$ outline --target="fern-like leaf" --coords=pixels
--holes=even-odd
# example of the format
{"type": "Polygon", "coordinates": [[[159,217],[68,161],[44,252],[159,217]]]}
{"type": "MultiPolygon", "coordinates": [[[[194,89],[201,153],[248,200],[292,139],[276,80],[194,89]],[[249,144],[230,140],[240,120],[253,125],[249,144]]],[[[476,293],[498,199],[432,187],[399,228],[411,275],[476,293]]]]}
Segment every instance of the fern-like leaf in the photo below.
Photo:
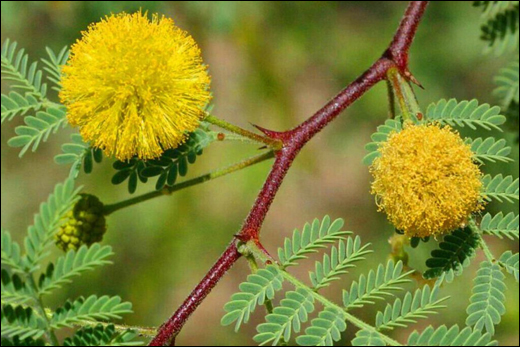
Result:
{"type": "Polygon", "coordinates": [[[43,105],[37,98],[30,94],[24,96],[18,93],[13,91],[7,95],[1,94],[1,123],[3,124],[5,120],[10,121],[17,115],[23,116],[31,111],[37,111],[41,109],[43,105]]]}
{"type": "Polygon", "coordinates": [[[227,313],[222,319],[222,325],[227,326],[236,322],[236,332],[240,329],[241,325],[249,322],[251,315],[255,310],[257,306],[262,305],[268,300],[272,300],[276,292],[282,290],[283,278],[275,266],[269,266],[265,269],[261,269],[255,274],[249,275],[246,282],[242,283],[239,288],[241,292],[233,295],[230,301],[224,306],[227,313]]]}
{"type": "Polygon", "coordinates": [[[95,327],[82,328],[75,333],[73,337],[65,339],[63,345],[66,346],[134,346],[141,345],[139,341],[134,341],[137,336],[136,332],[130,331],[118,332],[113,325],[103,326],[102,324],[95,327]]]}
{"type": "Polygon", "coordinates": [[[435,121],[455,127],[468,127],[475,130],[479,127],[488,130],[494,129],[502,131],[500,127],[506,122],[507,118],[501,114],[501,107],[492,107],[488,104],[479,105],[477,100],[459,102],[455,99],[445,100],[443,99],[437,103],[432,104],[427,108],[426,117],[429,121],[435,121]]]}
{"type": "Polygon", "coordinates": [[[89,174],[93,171],[94,163],[101,163],[103,159],[103,154],[100,149],[92,148],[89,144],[85,143],[80,134],[71,134],[71,143],[67,143],[62,146],[62,154],[57,155],[54,159],[57,164],[62,165],[71,165],[70,177],[76,178],[80,172],[82,167],[85,173],[89,174]]]}
{"type": "Polygon", "coordinates": [[[115,185],[121,184],[128,180],[128,189],[131,194],[135,193],[139,181],[146,184],[150,178],[157,178],[156,189],[160,190],[167,186],[173,186],[176,182],[179,176],[183,177],[187,175],[189,169],[189,165],[194,164],[199,156],[203,155],[203,150],[216,140],[216,135],[201,128],[193,132],[185,143],[177,148],[165,151],[159,159],[145,161],[135,158],[126,162],[116,161],[113,166],[117,172],[112,179],[112,183],[115,185]]]}
{"type": "Polygon", "coordinates": [[[26,286],[23,280],[16,274],[12,275],[6,270],[2,268],[1,273],[1,297],[2,305],[21,305],[31,301],[33,297],[26,286]]]}
{"type": "Polygon", "coordinates": [[[288,342],[291,338],[292,332],[300,333],[302,324],[307,322],[309,316],[314,310],[314,298],[308,291],[301,288],[296,291],[287,292],[285,298],[281,301],[280,306],[274,308],[273,313],[266,316],[266,323],[260,324],[257,328],[258,333],[253,339],[262,346],[272,342],[272,346],[277,346],[282,341],[288,342]]]}
{"type": "Polygon", "coordinates": [[[415,330],[410,336],[408,340],[407,346],[498,346],[497,342],[492,340],[492,336],[488,333],[482,334],[482,332],[474,330],[468,327],[462,330],[456,325],[449,329],[445,326],[441,326],[440,328],[436,329],[430,326],[421,333],[415,330]]]}
{"type": "Polygon", "coordinates": [[[400,285],[411,282],[407,277],[414,272],[412,271],[403,274],[403,263],[399,261],[396,265],[393,261],[389,261],[386,267],[381,264],[376,271],[371,270],[367,276],[361,275],[358,281],[352,283],[350,291],[343,291],[343,302],[346,309],[349,310],[356,308],[360,308],[367,304],[375,304],[375,300],[384,300],[388,297],[392,297],[394,292],[402,290],[400,285]]]}
{"type": "Polygon", "coordinates": [[[501,174],[494,177],[490,175],[486,175],[483,179],[483,196],[486,200],[490,201],[495,200],[502,202],[506,201],[512,203],[519,200],[519,194],[520,190],[519,185],[519,179],[514,180],[512,176],[505,177],[501,174]]]}
{"type": "Polygon", "coordinates": [[[125,302],[124,303],[120,297],[112,297],[104,296],[99,298],[94,295],[86,299],[82,298],[79,299],[74,302],[67,302],[63,307],[58,309],[53,316],[50,322],[51,328],[58,329],[65,327],[70,327],[83,321],[93,321],[117,319],[121,319],[122,315],[132,313],[132,304],[125,302]]]}
{"type": "Polygon", "coordinates": [[[494,216],[488,213],[484,216],[480,224],[480,229],[483,233],[496,236],[502,239],[504,237],[512,240],[519,239],[519,216],[512,213],[505,215],[501,212],[494,216]]]}
{"type": "Polygon", "coordinates": [[[48,47],[46,48],[48,59],[42,59],[43,64],[45,65],[44,69],[47,73],[47,79],[55,85],[52,89],[56,91],[61,91],[61,70],[62,66],[66,64],[69,56],[69,51],[66,45],[57,55],[52,49],[48,47]]]}
{"type": "Polygon", "coordinates": [[[318,252],[319,249],[326,248],[326,245],[345,238],[343,237],[352,233],[342,230],[345,222],[341,219],[336,219],[332,224],[329,216],[325,216],[321,223],[318,219],[315,219],[312,224],[307,223],[301,232],[297,230],[294,231],[292,239],[286,237],[283,248],[279,248],[278,253],[280,263],[285,268],[298,265],[297,261],[307,258],[307,255],[318,252]]]}
{"type": "Polygon", "coordinates": [[[26,308],[19,306],[15,307],[8,305],[3,305],[1,311],[1,333],[2,337],[13,338],[18,337],[21,341],[29,338],[38,339],[44,335],[46,326],[45,321],[40,317],[30,308],[26,308]]]}
{"type": "Polygon", "coordinates": [[[332,281],[339,280],[339,276],[348,273],[347,270],[351,268],[355,267],[354,263],[364,260],[364,256],[373,252],[368,250],[369,244],[363,246],[359,237],[354,238],[349,237],[346,241],[340,239],[338,246],[332,246],[330,254],[325,254],[322,262],[316,262],[315,267],[315,271],[310,273],[310,278],[314,289],[317,290],[329,286],[332,281]]]}
{"type": "Polygon", "coordinates": [[[506,287],[504,283],[505,276],[502,272],[499,265],[484,261],[481,265],[474,282],[473,294],[471,298],[471,305],[467,308],[468,317],[465,323],[471,327],[475,327],[476,330],[481,331],[484,329],[491,335],[495,335],[495,326],[501,322],[501,316],[505,314],[506,310],[504,303],[505,301],[505,294],[506,287]]]}
{"type": "Polygon", "coordinates": [[[470,142],[471,149],[474,153],[474,159],[482,164],[486,161],[494,163],[499,162],[510,162],[515,161],[509,157],[512,150],[510,146],[507,145],[507,141],[504,139],[496,140],[493,136],[485,139],[481,138],[478,138],[470,142]]]}
{"type": "Polygon", "coordinates": [[[356,338],[352,341],[352,346],[386,346],[385,342],[378,333],[362,330],[361,330],[356,334],[356,338]]]}
{"type": "Polygon", "coordinates": [[[296,339],[297,343],[301,346],[333,346],[333,344],[341,339],[341,335],[347,328],[345,321],[343,312],[330,308],[326,308],[325,310],[319,313],[318,318],[312,320],[310,327],[305,330],[305,335],[301,336],[296,339]]]}
{"type": "Polygon", "coordinates": [[[469,260],[475,255],[475,251],[479,246],[479,237],[469,228],[457,230],[450,235],[446,235],[443,240],[439,245],[439,249],[432,251],[431,258],[427,260],[426,264],[429,269],[424,274],[425,278],[430,279],[440,277],[444,272],[448,275],[446,279],[450,283],[454,276],[460,274],[464,268],[469,264],[469,260]]]}
{"type": "Polygon", "coordinates": [[[514,277],[518,283],[519,281],[519,255],[518,253],[514,254],[510,251],[508,251],[501,256],[500,261],[503,265],[507,271],[509,273],[514,276],[514,277]]]}
{"type": "Polygon", "coordinates": [[[519,36],[519,8],[518,3],[512,8],[498,14],[493,18],[489,19],[482,27],[482,32],[481,39],[488,42],[487,52],[495,52],[496,55],[500,55],[506,52],[512,52],[518,48],[519,36]]]}
{"type": "Polygon", "coordinates": [[[41,101],[46,100],[47,85],[42,83],[43,75],[42,71],[38,69],[38,62],[29,63],[29,58],[24,49],[17,50],[17,43],[6,40],[2,46],[1,57],[1,69],[2,79],[11,82],[11,88],[20,90],[35,97],[41,101]]]}
{"type": "Polygon", "coordinates": [[[519,1],[474,1],[474,6],[482,8],[482,12],[483,12],[482,16],[485,18],[494,18],[499,14],[507,11],[512,9],[518,5],[519,1]]]}
{"type": "Polygon", "coordinates": [[[495,83],[498,85],[494,92],[494,95],[501,100],[503,106],[506,110],[514,101],[516,104],[520,103],[519,90],[519,61],[515,61],[507,67],[501,70],[499,74],[495,79],[495,83]]]}
{"type": "Polygon", "coordinates": [[[47,202],[40,205],[40,213],[34,216],[34,225],[29,227],[27,236],[24,243],[26,252],[24,259],[27,267],[27,271],[32,272],[36,271],[39,267],[42,259],[47,256],[47,248],[52,242],[55,233],[63,221],[64,217],[72,208],[78,197],[79,189],[75,189],[74,184],[74,180],[70,178],[62,184],[58,184],[55,188],[54,193],[49,197],[47,202]]]}
{"type": "Polygon", "coordinates": [[[449,299],[448,297],[438,298],[439,287],[435,286],[432,290],[429,286],[425,286],[422,290],[417,290],[413,296],[411,292],[407,293],[403,300],[397,299],[393,305],[388,305],[384,312],[378,312],[376,318],[376,327],[380,330],[392,330],[395,328],[406,328],[410,324],[414,324],[420,319],[424,319],[428,318],[428,315],[437,314],[438,310],[447,307],[441,303],[449,299]]]}
{"type": "Polygon", "coordinates": [[[2,266],[7,266],[11,267],[14,271],[22,273],[24,272],[24,269],[21,252],[21,248],[17,242],[13,241],[10,233],[2,228],[1,231],[1,260],[2,266]]]}
{"type": "Polygon", "coordinates": [[[17,135],[8,141],[9,146],[17,148],[22,148],[19,156],[22,157],[31,148],[33,152],[37,150],[40,144],[47,141],[51,134],[55,134],[57,131],[66,126],[67,122],[66,115],[66,110],[63,106],[59,108],[49,108],[45,111],[40,111],[36,113],[36,116],[27,116],[24,118],[25,126],[18,126],[15,130],[17,135]]]}
{"type": "Polygon", "coordinates": [[[56,289],[61,288],[64,284],[71,283],[71,278],[81,275],[81,273],[92,270],[96,267],[100,267],[112,263],[106,259],[113,255],[112,248],[109,246],[102,246],[99,244],[95,244],[90,247],[82,246],[77,252],[73,250],[68,252],[65,256],[60,257],[56,262],[55,266],[51,264],[46,275],[43,276],[40,282],[40,295],[48,295],[52,291],[56,289]]]}
{"type": "Polygon", "coordinates": [[[21,340],[17,337],[16,337],[12,339],[6,339],[2,338],[1,343],[2,346],[25,346],[31,347],[33,346],[37,347],[44,346],[46,342],[42,339],[35,339],[29,338],[22,340],[21,340]]]}
{"type": "Polygon", "coordinates": [[[403,129],[402,123],[400,117],[395,119],[391,119],[386,121],[384,125],[379,126],[376,133],[371,136],[372,142],[367,144],[365,148],[369,152],[362,161],[366,165],[371,165],[376,158],[380,157],[379,149],[381,144],[387,141],[390,135],[397,132],[399,132],[403,129]]]}

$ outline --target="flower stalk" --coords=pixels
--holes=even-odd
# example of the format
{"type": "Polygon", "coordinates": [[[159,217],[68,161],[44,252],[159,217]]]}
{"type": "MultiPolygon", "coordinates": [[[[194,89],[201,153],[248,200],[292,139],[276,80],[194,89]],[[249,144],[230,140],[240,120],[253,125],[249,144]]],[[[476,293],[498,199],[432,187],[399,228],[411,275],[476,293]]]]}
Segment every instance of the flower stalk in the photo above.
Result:
{"type": "Polygon", "coordinates": [[[232,133],[239,135],[244,138],[249,139],[261,145],[267,146],[274,150],[280,150],[282,146],[282,142],[281,141],[264,136],[256,134],[240,127],[225,121],[212,115],[207,114],[204,120],[209,123],[219,127],[232,133]]]}
{"type": "Polygon", "coordinates": [[[272,150],[268,152],[254,156],[227,167],[216,170],[192,179],[174,185],[170,187],[165,187],[164,189],[155,191],[110,205],[106,205],[104,211],[104,215],[107,216],[125,208],[129,207],[163,196],[172,194],[178,191],[222,177],[262,162],[266,161],[274,157],[274,153],[272,150]]]}

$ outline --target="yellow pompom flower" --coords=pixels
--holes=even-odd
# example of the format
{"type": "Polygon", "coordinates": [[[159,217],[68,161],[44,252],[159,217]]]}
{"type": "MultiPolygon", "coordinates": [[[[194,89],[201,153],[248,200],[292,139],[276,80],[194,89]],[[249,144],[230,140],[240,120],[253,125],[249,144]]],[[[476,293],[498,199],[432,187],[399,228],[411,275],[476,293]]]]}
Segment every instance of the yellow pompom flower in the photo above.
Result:
{"type": "Polygon", "coordinates": [[[107,156],[114,156],[120,160],[128,160],[132,158],[151,159],[159,157],[165,150],[178,147],[186,138],[187,133],[195,130],[211,97],[209,89],[210,79],[207,68],[203,63],[200,50],[193,38],[184,31],[175,26],[173,20],[155,15],[150,20],[146,13],[139,12],[134,14],[119,14],[110,16],[98,23],[92,24],[79,40],[72,46],[69,61],[63,68],[62,87],[59,97],[68,110],[68,119],[71,125],[79,127],[83,139],[95,147],[103,149],[107,156]]]}
{"type": "Polygon", "coordinates": [[[484,205],[481,198],[482,174],[479,167],[475,162],[469,145],[465,144],[461,137],[449,127],[444,127],[434,124],[428,125],[410,125],[400,132],[390,135],[388,141],[382,144],[379,149],[381,156],[374,161],[371,167],[373,177],[372,192],[376,197],[380,210],[386,213],[390,222],[398,229],[410,237],[427,237],[452,232],[468,221],[470,215],[481,210],[484,205]]]}

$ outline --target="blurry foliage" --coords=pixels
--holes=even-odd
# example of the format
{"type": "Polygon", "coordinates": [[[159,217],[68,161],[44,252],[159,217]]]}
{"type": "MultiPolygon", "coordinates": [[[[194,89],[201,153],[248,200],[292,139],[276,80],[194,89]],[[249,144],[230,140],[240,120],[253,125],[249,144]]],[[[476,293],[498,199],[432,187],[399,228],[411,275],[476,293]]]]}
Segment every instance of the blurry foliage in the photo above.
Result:
{"type": "MultiPolygon", "coordinates": [[[[191,32],[202,45],[204,58],[209,62],[216,88],[216,114],[240,124],[251,122],[278,129],[286,128],[309,116],[331,96],[366,68],[378,56],[389,40],[406,2],[201,2],[57,1],[1,1],[2,43],[7,36],[18,39],[34,57],[48,45],[56,51],[74,42],[87,25],[112,12],[146,10],[170,15],[182,28],[191,32]]],[[[85,292],[84,288],[103,288],[104,292],[120,294],[134,302],[137,315],[129,318],[131,324],[159,324],[183,298],[220,252],[247,211],[265,176],[266,168],[260,167],[204,188],[191,190],[174,197],[111,217],[108,241],[116,247],[115,265],[78,281],[74,286],[62,291],[56,301],[85,292]],[[194,278],[183,271],[174,271],[189,262],[194,278]]],[[[353,229],[363,233],[363,239],[373,241],[375,249],[386,249],[388,236],[394,232],[381,215],[376,214],[373,201],[368,195],[368,172],[361,162],[372,129],[386,113],[383,89],[376,89],[352,107],[348,114],[315,141],[327,150],[310,147],[303,153],[277,202],[264,230],[266,246],[273,249],[287,235],[282,232],[323,210],[346,217],[353,229]],[[299,206],[298,214],[284,206],[299,206]]],[[[476,29],[481,13],[469,11],[467,2],[434,2],[416,41],[411,58],[414,72],[428,89],[417,92],[424,104],[454,95],[460,99],[477,96],[481,101],[496,102],[490,95],[494,75],[508,63],[504,59],[483,59],[476,29]]],[[[49,166],[48,161],[39,161],[43,154],[22,162],[18,161],[16,152],[2,147],[2,201],[9,197],[9,204],[2,204],[2,224],[13,230],[13,238],[20,240],[27,218],[35,209],[57,177],[66,177],[68,169],[49,166]],[[21,190],[33,199],[15,198],[21,190]]],[[[250,344],[255,331],[253,325],[244,329],[241,335],[233,335],[218,326],[222,305],[248,270],[240,266],[214,294],[214,303],[206,302],[178,342],[184,344],[250,344]],[[199,334],[201,323],[206,327],[206,334],[199,334]]],[[[518,341],[518,293],[509,293],[510,308],[497,332],[497,339],[512,345],[518,341]]],[[[109,165],[100,165],[99,172],[88,180],[89,189],[112,202],[127,196],[126,188],[116,191],[107,189],[113,171],[109,165]]],[[[232,161],[244,153],[228,148],[224,151],[217,149],[208,149],[215,155],[194,165],[193,172],[202,172],[224,161],[232,161]]],[[[456,327],[425,330],[412,336],[410,345],[428,339],[442,343],[438,336],[468,333],[456,327]]],[[[449,317],[442,315],[436,323],[450,326],[465,317],[466,301],[454,302],[449,317]]],[[[362,274],[386,260],[387,253],[377,252],[353,274],[362,274]]],[[[419,269],[429,255],[421,246],[409,255],[419,269]]],[[[452,286],[447,291],[454,296],[469,297],[471,286],[452,286]]],[[[491,170],[518,176],[518,169],[506,164],[491,170]]],[[[54,155],[61,153],[58,145],[50,144],[41,150],[54,155]]],[[[366,319],[385,307],[378,306],[359,313],[366,319]]],[[[473,267],[464,272],[460,281],[470,281],[477,269],[473,267]]],[[[518,121],[518,102],[510,105],[512,117],[518,121]]],[[[2,125],[2,137],[12,134],[13,129],[2,125]]],[[[503,250],[502,242],[489,240],[494,249],[503,250]]],[[[113,330],[97,328],[91,330],[100,336],[113,330]]],[[[326,291],[340,299],[336,286],[326,291]]],[[[512,157],[518,160],[518,146],[514,146],[512,157]]],[[[509,208],[518,213],[518,202],[509,208]]],[[[352,341],[353,335],[344,336],[345,341],[352,341]]],[[[372,337],[359,333],[360,340],[372,337]]],[[[63,135],[62,142],[68,141],[68,135],[63,135]]],[[[499,211],[491,204],[491,211],[499,211]]]]}

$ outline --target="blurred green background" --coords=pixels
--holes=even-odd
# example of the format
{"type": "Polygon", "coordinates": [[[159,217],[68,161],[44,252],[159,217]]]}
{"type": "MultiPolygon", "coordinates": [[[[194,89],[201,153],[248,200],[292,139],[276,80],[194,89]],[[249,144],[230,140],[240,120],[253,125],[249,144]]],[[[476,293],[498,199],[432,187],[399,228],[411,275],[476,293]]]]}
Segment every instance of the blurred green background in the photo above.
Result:
{"type": "MultiPolygon", "coordinates": [[[[252,123],[272,129],[287,129],[306,119],[377,59],[390,40],[406,5],[404,1],[291,2],[185,1],[173,2],[151,1],[1,1],[1,37],[14,40],[27,49],[33,59],[43,57],[45,45],[57,50],[74,42],[89,24],[108,14],[142,9],[171,16],[180,27],[190,32],[201,46],[205,61],[210,66],[215,115],[244,127],[252,123]]],[[[109,231],[105,242],[113,246],[116,253],[115,264],[87,276],[61,292],[57,300],[89,294],[117,294],[134,303],[135,313],[123,323],[157,327],[176,309],[221,253],[246,216],[269,170],[269,163],[264,164],[182,192],[121,211],[109,218],[109,231]]],[[[369,194],[370,178],[368,170],[361,162],[370,134],[387,117],[386,86],[380,85],[372,90],[308,145],[295,163],[269,214],[263,229],[263,242],[272,253],[295,228],[325,214],[346,219],[347,228],[361,235],[364,241],[373,243],[376,253],[348,277],[326,291],[337,300],[353,278],[386,261],[390,248],[387,242],[393,231],[383,215],[377,213],[373,197],[369,194]]],[[[471,1],[439,1],[431,4],[412,50],[411,68],[427,89],[417,91],[423,107],[442,98],[475,99],[492,103],[493,75],[514,57],[482,56],[483,44],[479,40],[480,11],[471,7],[471,1]]],[[[1,225],[21,239],[41,201],[45,200],[56,184],[67,176],[69,168],[56,166],[52,160],[69,134],[65,132],[54,137],[36,153],[19,160],[17,150],[6,147],[6,143],[20,119],[1,128],[1,225]]],[[[245,262],[239,262],[190,320],[177,342],[181,345],[251,345],[255,324],[249,324],[239,335],[219,324],[224,304],[249,272],[245,262]]],[[[449,308],[427,323],[437,325],[463,323],[477,261],[458,281],[443,290],[452,296],[449,308]]],[[[190,171],[193,176],[256,153],[255,147],[236,144],[214,144],[190,171]]],[[[129,197],[125,186],[111,186],[110,181],[113,171],[108,159],[89,176],[79,178],[85,190],[98,196],[107,204],[129,197]]],[[[497,332],[502,345],[518,345],[518,285],[510,280],[506,315],[497,332]]],[[[411,264],[421,270],[432,246],[433,242],[412,252],[411,264]]],[[[511,247],[518,251],[518,244],[489,239],[496,255],[511,247]]],[[[518,177],[518,165],[486,168],[489,172],[501,172],[518,177]]],[[[375,306],[358,313],[364,320],[373,321],[375,306]]],[[[296,272],[304,276],[313,264],[310,260],[296,272]]],[[[152,184],[141,187],[137,194],[154,189],[152,184]]],[[[408,331],[397,331],[394,336],[403,339],[408,331]]],[[[350,341],[354,332],[351,328],[344,341],[350,341]]],[[[514,157],[518,160],[518,145],[514,144],[514,157]]],[[[517,205],[505,207],[519,212],[517,205]]],[[[2,93],[8,91],[2,82],[2,93]]]]}

